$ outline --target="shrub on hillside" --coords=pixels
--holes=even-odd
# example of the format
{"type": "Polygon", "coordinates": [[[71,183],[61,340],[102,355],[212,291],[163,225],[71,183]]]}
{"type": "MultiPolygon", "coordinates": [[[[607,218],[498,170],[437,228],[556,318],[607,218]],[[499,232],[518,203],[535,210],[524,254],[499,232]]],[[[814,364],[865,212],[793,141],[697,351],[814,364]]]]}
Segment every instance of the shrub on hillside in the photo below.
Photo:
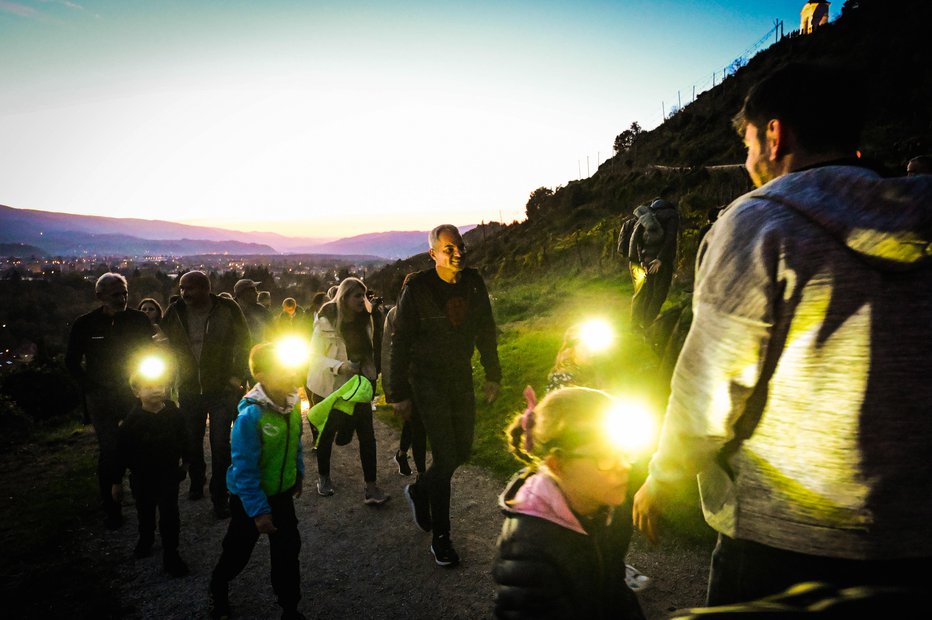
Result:
{"type": "Polygon", "coordinates": [[[26,366],[13,371],[3,377],[0,395],[8,399],[32,420],[44,420],[71,413],[81,402],[80,392],[62,365],[53,364],[26,366]]]}

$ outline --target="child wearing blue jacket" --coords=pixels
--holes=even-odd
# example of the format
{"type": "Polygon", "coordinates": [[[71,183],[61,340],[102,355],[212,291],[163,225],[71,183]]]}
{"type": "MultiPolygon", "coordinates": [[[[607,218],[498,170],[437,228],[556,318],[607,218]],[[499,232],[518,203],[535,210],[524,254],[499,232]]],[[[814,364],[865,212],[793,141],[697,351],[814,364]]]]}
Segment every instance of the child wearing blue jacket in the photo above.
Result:
{"type": "Polygon", "coordinates": [[[278,357],[275,346],[270,343],[253,346],[249,359],[250,370],[257,382],[238,404],[238,414],[231,432],[232,463],[227,472],[226,482],[231,495],[231,520],[222,544],[223,551],[210,580],[210,613],[215,619],[229,616],[228,585],[247,564],[260,534],[269,535],[272,585],[283,611],[282,618],[304,618],[297,609],[300,598],[299,552],[301,544],[293,498],[300,496],[303,486],[304,468],[301,444],[302,424],[297,388],[304,378],[278,357]]]}

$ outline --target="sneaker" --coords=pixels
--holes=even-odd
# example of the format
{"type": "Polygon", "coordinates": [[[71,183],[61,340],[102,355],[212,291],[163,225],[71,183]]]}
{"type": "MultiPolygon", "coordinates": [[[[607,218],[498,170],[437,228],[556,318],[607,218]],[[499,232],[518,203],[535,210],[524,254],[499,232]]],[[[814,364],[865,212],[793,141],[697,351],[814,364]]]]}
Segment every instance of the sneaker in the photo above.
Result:
{"type": "Polygon", "coordinates": [[[364,497],[364,503],[370,505],[380,505],[385,503],[390,497],[382,491],[378,486],[374,485],[371,489],[367,488],[364,497]]]}
{"type": "Polygon", "coordinates": [[[228,586],[224,584],[220,586],[211,581],[209,588],[208,595],[209,617],[215,620],[221,620],[228,619],[231,613],[228,596],[228,586]]]}
{"type": "Polygon", "coordinates": [[[403,476],[411,476],[412,471],[408,462],[407,452],[397,451],[392,460],[397,464],[399,474],[403,476]]]}
{"type": "Polygon", "coordinates": [[[458,554],[453,547],[448,534],[436,537],[431,544],[430,550],[433,555],[437,565],[445,567],[451,567],[457,565],[460,560],[458,554]]]}
{"type": "Polygon", "coordinates": [[[319,476],[317,484],[317,491],[320,496],[332,496],[335,491],[329,476],[319,476]]]}
{"type": "Polygon", "coordinates": [[[185,576],[189,574],[189,568],[176,551],[166,553],[163,559],[163,570],[173,578],[177,578],[185,576]]]}
{"type": "Polygon", "coordinates": [[[432,530],[432,521],[430,513],[430,509],[429,500],[425,494],[418,491],[416,484],[417,483],[406,485],[404,493],[413,515],[415,524],[423,531],[428,532],[432,530]]]}
{"type": "Polygon", "coordinates": [[[626,570],[625,583],[631,590],[636,592],[641,591],[649,587],[651,579],[641,573],[633,566],[626,564],[625,566],[626,570]]]}

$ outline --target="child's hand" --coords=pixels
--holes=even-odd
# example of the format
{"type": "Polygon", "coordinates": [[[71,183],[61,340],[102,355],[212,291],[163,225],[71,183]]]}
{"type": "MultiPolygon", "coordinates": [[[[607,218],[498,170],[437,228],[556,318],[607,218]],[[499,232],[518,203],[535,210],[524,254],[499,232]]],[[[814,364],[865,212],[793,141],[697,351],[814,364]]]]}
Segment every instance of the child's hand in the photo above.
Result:
{"type": "Polygon", "coordinates": [[[274,525],[271,514],[263,514],[255,517],[254,521],[258,531],[265,534],[272,534],[278,531],[274,525]]]}
{"type": "Polygon", "coordinates": [[[123,488],[122,483],[118,484],[114,483],[111,488],[111,496],[114,502],[118,504],[122,504],[123,494],[123,488]]]}

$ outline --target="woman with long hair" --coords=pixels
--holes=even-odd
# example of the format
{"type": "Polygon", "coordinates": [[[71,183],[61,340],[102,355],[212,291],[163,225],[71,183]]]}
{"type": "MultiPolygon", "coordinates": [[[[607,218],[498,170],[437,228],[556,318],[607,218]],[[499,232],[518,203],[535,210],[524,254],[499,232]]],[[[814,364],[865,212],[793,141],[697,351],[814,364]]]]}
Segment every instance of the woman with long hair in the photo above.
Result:
{"type": "MultiPolygon", "coordinates": [[[[316,403],[335,391],[355,375],[361,375],[374,384],[378,375],[379,346],[366,296],[366,286],[360,279],[349,277],[340,283],[334,299],[321,307],[311,341],[311,358],[306,387],[316,403]]],[[[376,484],[376,445],[373,424],[372,402],[356,403],[352,415],[333,409],[321,432],[317,445],[318,478],[317,491],[320,496],[332,496],[335,490],[330,477],[330,460],[334,439],[339,446],[349,443],[355,433],[359,442],[359,451],[365,482],[364,503],[372,505],[383,504],[389,498],[376,484]]]]}

